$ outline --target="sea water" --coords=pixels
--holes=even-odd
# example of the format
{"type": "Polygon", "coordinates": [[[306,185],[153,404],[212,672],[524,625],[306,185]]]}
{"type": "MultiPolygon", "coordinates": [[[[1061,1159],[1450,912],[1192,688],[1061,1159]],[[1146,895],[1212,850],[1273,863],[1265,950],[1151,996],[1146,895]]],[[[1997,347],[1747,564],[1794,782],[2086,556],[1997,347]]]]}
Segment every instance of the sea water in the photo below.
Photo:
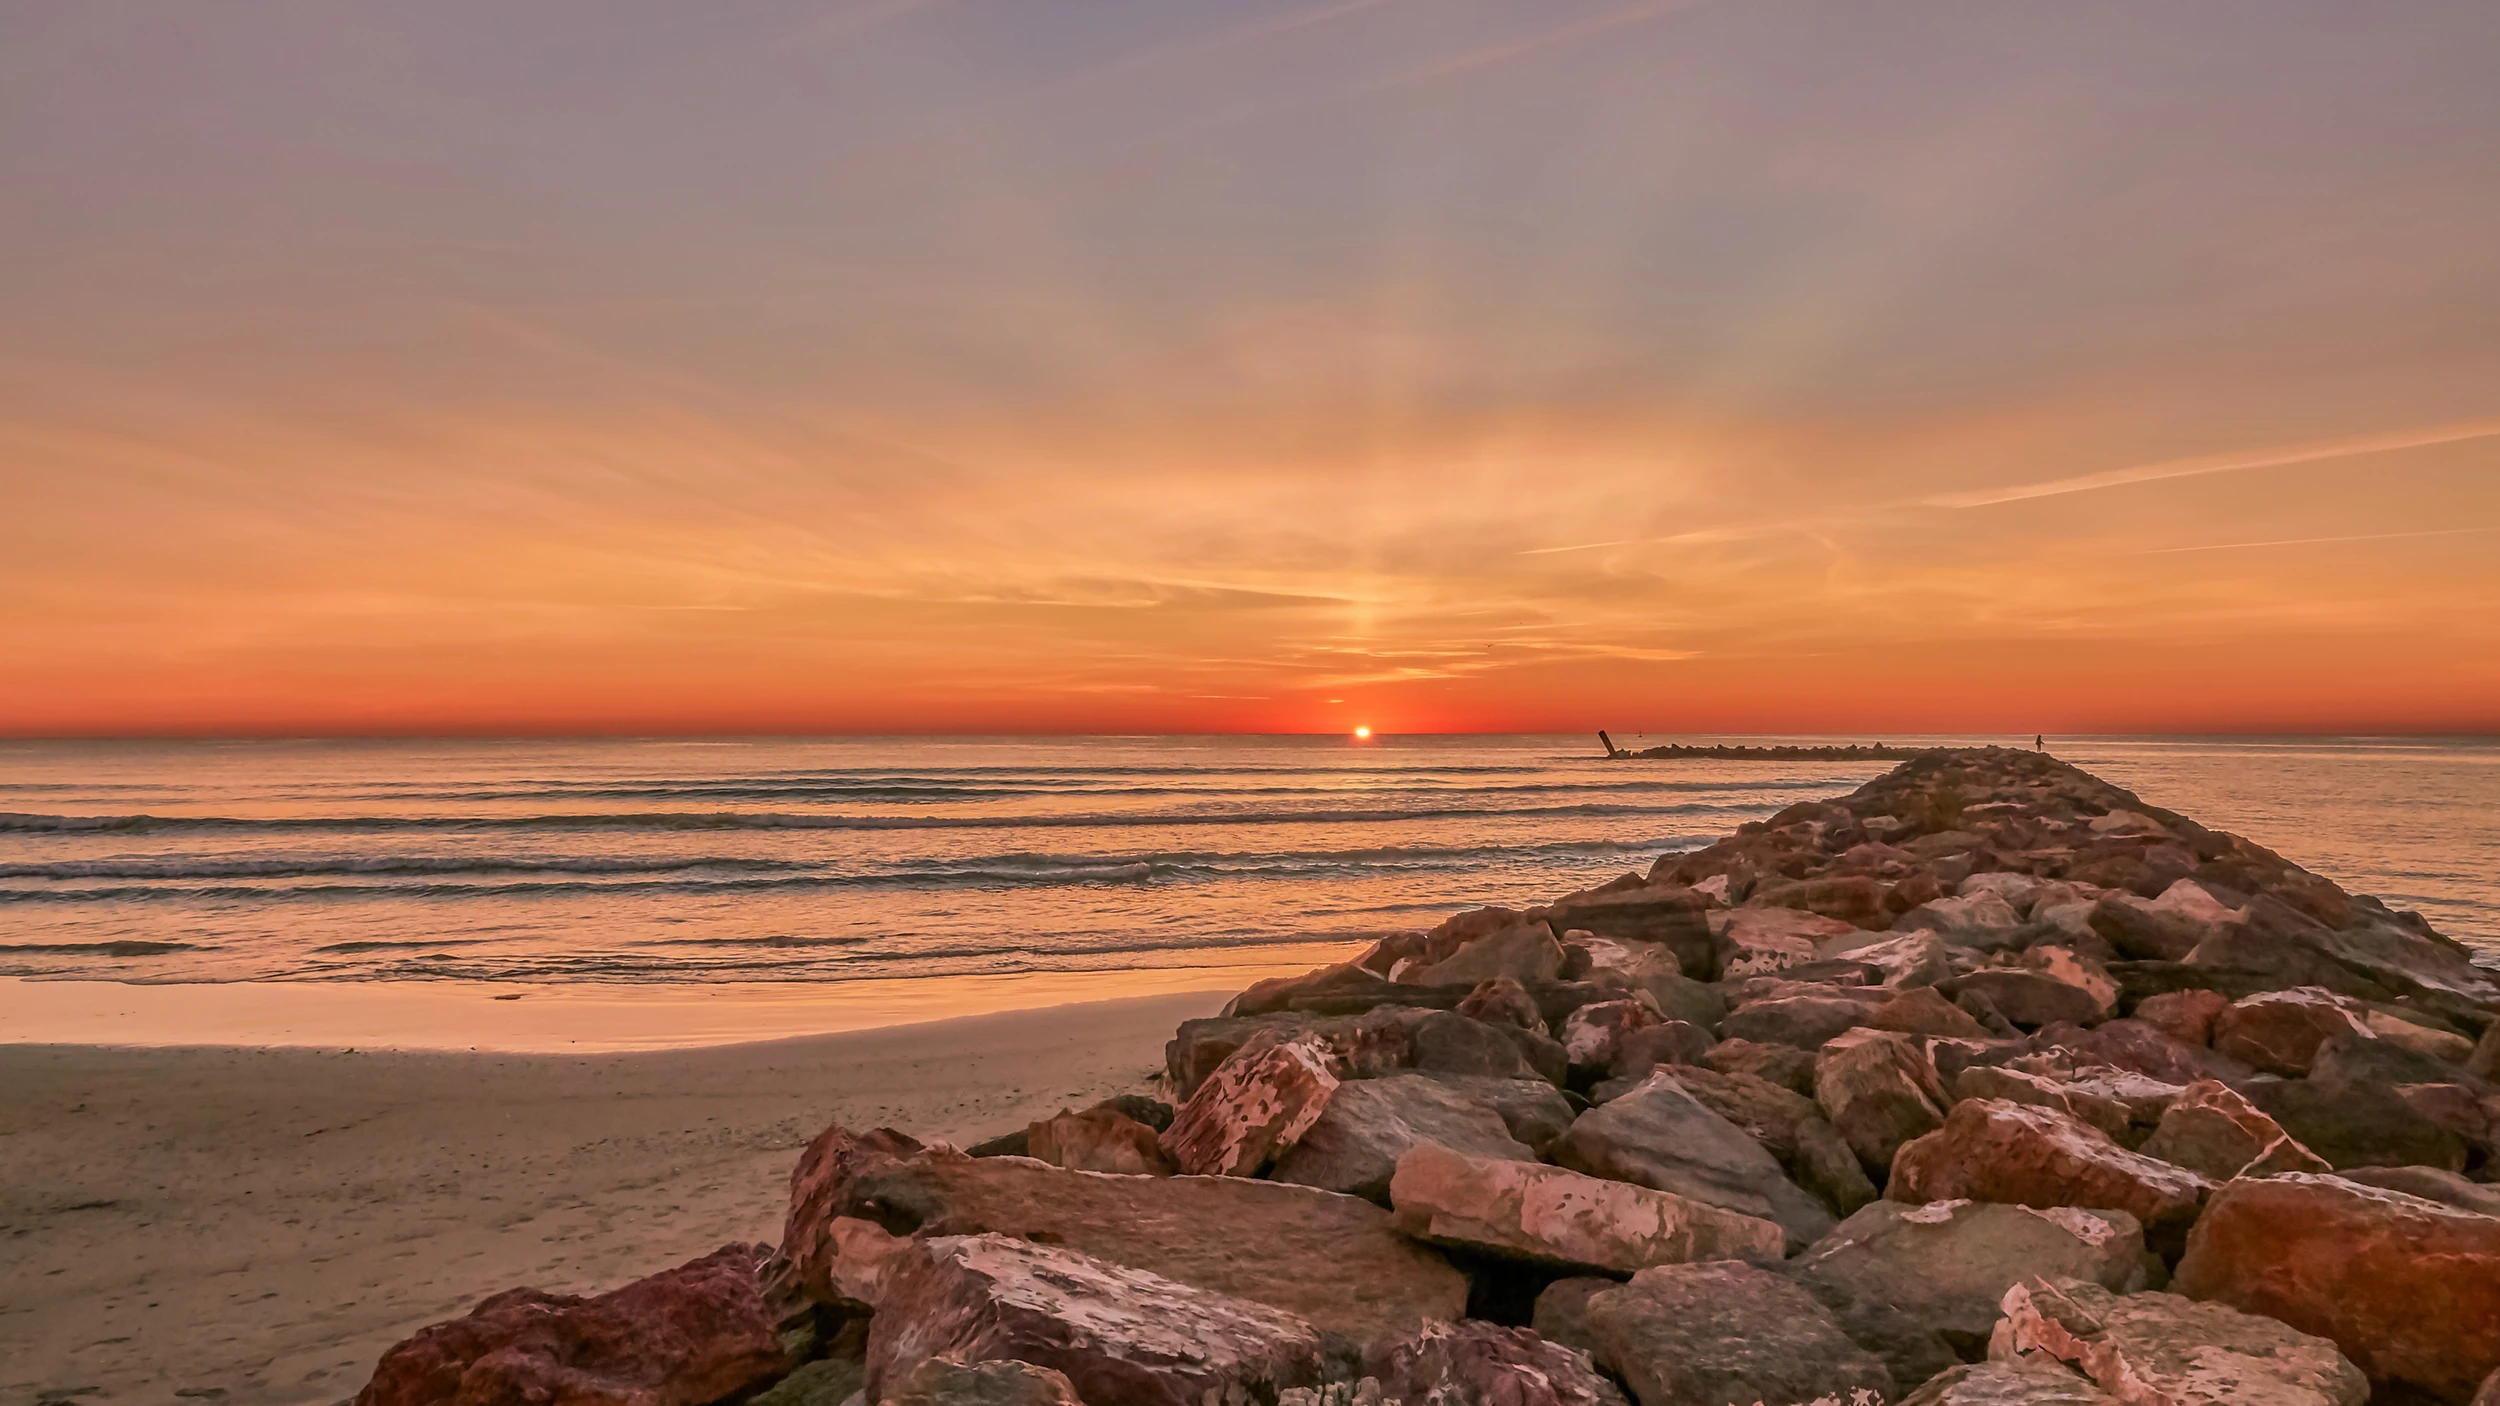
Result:
{"type": "MultiPolygon", "coordinates": [[[[0,743],[0,976],[178,983],[268,980],[347,982],[740,983],[1254,966],[1433,922],[1465,906],[1535,903],[1633,871],[1799,800],[1842,794],[1890,767],[1882,761],[1605,761],[1590,737],[1503,736],[1354,739],[1312,737],[51,742],[0,743]]],[[[2500,743],[2491,740],[2053,738],[2050,750],[2164,806],[2247,836],[2346,885],[2422,912],[2444,933],[2500,955],[2500,743]]]]}

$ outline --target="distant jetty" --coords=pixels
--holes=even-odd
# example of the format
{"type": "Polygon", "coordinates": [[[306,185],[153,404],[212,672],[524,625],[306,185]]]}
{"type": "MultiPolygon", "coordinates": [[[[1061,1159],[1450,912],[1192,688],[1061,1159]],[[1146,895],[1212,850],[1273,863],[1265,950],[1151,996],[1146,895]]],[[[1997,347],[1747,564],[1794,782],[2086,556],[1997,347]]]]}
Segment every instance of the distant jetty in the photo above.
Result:
{"type": "Polygon", "coordinates": [[[1781,746],[1759,747],[1716,745],[1710,746],[1664,745],[1637,750],[1621,749],[1603,729],[1597,735],[1609,760],[1737,759],[1756,760],[1907,759],[1927,749],[1890,747],[1882,744],[1831,746],[1781,746]]]}

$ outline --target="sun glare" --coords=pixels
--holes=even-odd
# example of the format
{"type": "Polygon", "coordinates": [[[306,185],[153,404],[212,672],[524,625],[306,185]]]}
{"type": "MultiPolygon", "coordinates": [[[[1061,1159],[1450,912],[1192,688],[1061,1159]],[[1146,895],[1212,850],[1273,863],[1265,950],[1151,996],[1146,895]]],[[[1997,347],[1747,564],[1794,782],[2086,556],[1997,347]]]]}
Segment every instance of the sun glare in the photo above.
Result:
{"type": "Polygon", "coordinates": [[[1359,725],[1353,731],[1353,737],[1358,740],[1368,740],[1372,735],[1372,728],[1367,725],[1359,725]]]}

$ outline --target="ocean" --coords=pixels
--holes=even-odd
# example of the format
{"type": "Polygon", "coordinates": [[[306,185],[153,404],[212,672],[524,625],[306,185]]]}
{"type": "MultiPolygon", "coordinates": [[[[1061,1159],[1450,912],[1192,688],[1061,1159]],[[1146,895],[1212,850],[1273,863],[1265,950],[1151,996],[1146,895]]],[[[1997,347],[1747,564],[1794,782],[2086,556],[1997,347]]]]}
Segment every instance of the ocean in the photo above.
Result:
{"type": "MultiPolygon", "coordinates": [[[[1584,736],[1346,738],[1311,737],[0,742],[0,976],[140,982],[837,983],[856,979],[1268,966],[1431,923],[1464,906],[1537,902],[1632,871],[1801,799],[1841,794],[1888,768],[1886,762],[1606,761],[1584,736]]],[[[2500,740],[2079,738],[2053,740],[2051,750],[2162,805],[2252,838],[2358,891],[2375,893],[2500,960],[2500,740]]]]}

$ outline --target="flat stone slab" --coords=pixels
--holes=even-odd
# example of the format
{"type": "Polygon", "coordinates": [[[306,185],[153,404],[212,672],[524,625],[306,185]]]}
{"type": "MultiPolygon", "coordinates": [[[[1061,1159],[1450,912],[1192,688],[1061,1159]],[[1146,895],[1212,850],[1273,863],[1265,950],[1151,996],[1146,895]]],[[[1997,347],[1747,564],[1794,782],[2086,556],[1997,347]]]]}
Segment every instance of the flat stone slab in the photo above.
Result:
{"type": "Polygon", "coordinates": [[[2267,1318],[2167,1293],[2112,1294],[2099,1286],[2072,1280],[2035,1281],[2009,1289],[2002,1305],[2005,1317],[1992,1339],[1990,1355],[2002,1359],[2032,1352],[2072,1365],[2129,1406],[2362,1406],[2370,1394],[2364,1375],[2329,1342],[2267,1318]]]}
{"type": "Polygon", "coordinates": [[[1649,1266],[1715,1259],[1742,1259],[1776,1263],[1782,1258],[1784,1237],[1778,1225],[1674,1194],[1539,1164],[1477,1158],[1424,1144],[1402,1157],[1391,1186],[1395,1225],[1400,1231],[1425,1241],[1506,1255],[1550,1265],[1627,1274],[1649,1266]]]}

